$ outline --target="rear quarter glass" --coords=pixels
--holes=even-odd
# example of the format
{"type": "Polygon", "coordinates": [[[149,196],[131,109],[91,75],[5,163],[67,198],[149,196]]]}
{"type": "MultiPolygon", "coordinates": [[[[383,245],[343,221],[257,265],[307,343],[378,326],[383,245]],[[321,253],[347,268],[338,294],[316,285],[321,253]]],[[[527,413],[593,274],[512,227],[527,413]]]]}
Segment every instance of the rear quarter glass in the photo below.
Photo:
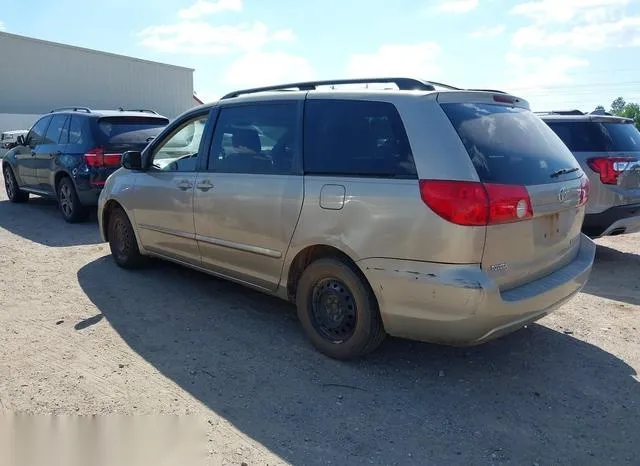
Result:
{"type": "Polygon", "coordinates": [[[558,136],[542,120],[527,109],[504,105],[480,103],[442,103],[442,107],[462,141],[471,159],[480,179],[484,183],[527,186],[553,183],[582,176],[582,171],[576,159],[558,136]],[[564,175],[553,175],[562,170],[570,173],[564,175]]]}

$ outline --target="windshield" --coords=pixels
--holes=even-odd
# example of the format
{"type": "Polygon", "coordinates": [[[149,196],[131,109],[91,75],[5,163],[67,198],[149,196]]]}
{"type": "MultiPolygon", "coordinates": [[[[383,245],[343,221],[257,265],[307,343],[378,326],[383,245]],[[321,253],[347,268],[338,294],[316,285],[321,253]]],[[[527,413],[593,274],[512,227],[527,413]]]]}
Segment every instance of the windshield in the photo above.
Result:
{"type": "Polygon", "coordinates": [[[462,103],[441,104],[465,146],[482,182],[515,185],[537,185],[557,182],[559,178],[566,179],[578,177],[582,175],[578,162],[558,136],[541,120],[527,109],[490,104],[462,103]]]}
{"type": "Polygon", "coordinates": [[[571,150],[577,152],[640,152],[640,133],[634,125],[629,123],[580,122],[548,121],[547,123],[571,150]]]}

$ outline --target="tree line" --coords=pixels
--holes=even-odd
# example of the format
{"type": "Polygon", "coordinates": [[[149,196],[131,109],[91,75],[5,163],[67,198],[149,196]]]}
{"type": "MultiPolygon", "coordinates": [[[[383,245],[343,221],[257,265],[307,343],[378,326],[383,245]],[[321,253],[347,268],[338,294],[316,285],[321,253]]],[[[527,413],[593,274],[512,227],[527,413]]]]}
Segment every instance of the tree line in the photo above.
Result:
{"type": "MultiPolygon", "coordinates": [[[[635,123],[636,127],[640,128],[640,104],[636,103],[626,102],[623,97],[617,97],[612,103],[610,109],[608,113],[618,116],[633,119],[635,123]]],[[[600,105],[601,106],[596,107],[596,111],[606,111],[604,107],[600,105]]]]}

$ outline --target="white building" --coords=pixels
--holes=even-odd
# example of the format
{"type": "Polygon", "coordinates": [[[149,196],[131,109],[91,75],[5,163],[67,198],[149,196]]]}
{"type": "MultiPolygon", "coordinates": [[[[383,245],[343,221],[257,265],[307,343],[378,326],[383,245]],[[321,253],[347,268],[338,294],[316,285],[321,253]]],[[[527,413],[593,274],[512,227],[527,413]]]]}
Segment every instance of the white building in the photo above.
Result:
{"type": "Polygon", "coordinates": [[[28,129],[38,116],[60,107],[80,106],[98,109],[152,109],[169,118],[174,118],[182,112],[200,103],[193,93],[193,69],[144,60],[0,32],[0,132],[18,129],[28,129]]]}

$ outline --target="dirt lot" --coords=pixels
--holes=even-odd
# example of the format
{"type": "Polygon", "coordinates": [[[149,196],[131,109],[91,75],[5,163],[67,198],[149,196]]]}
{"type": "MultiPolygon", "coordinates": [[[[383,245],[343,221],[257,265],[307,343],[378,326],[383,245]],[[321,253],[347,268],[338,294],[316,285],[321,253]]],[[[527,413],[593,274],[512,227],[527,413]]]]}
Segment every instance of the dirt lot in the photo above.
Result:
{"type": "Polygon", "coordinates": [[[617,464],[639,464],[640,455],[640,235],[599,240],[597,263],[585,293],[537,324],[498,341],[471,349],[456,349],[389,339],[378,352],[359,362],[342,363],[329,360],[309,348],[290,305],[214,278],[162,263],[142,272],[127,272],[116,268],[99,236],[95,220],[79,225],[65,225],[52,203],[34,197],[28,205],[10,205],[2,189],[0,201],[0,411],[67,414],[120,413],[190,413],[207,424],[211,464],[471,464],[617,464]]]}

